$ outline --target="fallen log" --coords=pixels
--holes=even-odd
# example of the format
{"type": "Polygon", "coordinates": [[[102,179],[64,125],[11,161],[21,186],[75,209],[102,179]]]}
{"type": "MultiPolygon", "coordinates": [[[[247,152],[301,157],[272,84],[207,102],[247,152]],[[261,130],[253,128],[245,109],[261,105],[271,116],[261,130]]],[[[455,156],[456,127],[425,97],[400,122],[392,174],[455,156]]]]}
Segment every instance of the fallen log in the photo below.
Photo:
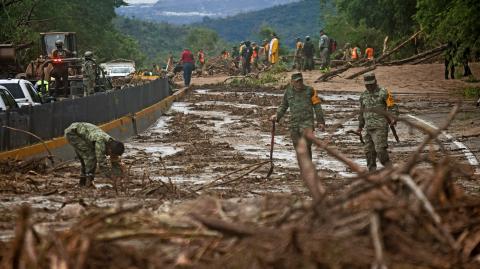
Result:
{"type": "Polygon", "coordinates": [[[381,56],[380,58],[376,59],[377,62],[381,62],[387,58],[391,55],[399,50],[405,46],[411,41],[417,37],[423,30],[420,30],[415,33],[409,38],[390,51],[381,56]]]}
{"type": "Polygon", "coordinates": [[[357,77],[363,74],[367,73],[376,69],[376,65],[373,65],[373,66],[363,69],[362,70],[351,75],[345,78],[348,79],[352,79],[357,77]]]}
{"type": "Polygon", "coordinates": [[[441,51],[437,53],[435,53],[426,57],[413,62],[412,65],[415,65],[423,63],[436,57],[437,57],[442,54],[442,51],[441,51]]]}
{"type": "Polygon", "coordinates": [[[323,75],[316,80],[315,79],[315,83],[322,82],[324,82],[342,73],[343,73],[352,67],[354,66],[349,62],[347,64],[340,68],[323,74],[323,75]]]}
{"type": "Polygon", "coordinates": [[[431,56],[432,54],[436,54],[435,55],[441,52],[447,48],[448,46],[448,44],[443,44],[443,45],[416,55],[404,59],[388,62],[384,63],[384,65],[400,65],[408,63],[416,60],[421,59],[425,57],[431,56]]]}

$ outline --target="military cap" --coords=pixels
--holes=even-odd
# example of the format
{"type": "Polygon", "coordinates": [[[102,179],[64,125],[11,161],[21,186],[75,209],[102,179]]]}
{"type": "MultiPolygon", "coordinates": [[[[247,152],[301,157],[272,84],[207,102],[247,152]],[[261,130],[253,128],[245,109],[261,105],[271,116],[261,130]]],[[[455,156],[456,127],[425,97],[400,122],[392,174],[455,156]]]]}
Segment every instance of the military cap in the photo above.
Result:
{"type": "Polygon", "coordinates": [[[298,73],[300,72],[296,73],[295,73],[291,75],[291,79],[294,81],[304,80],[303,79],[302,73],[298,73]]]}
{"type": "Polygon", "coordinates": [[[376,82],[376,78],[374,73],[372,72],[368,72],[370,73],[366,73],[363,77],[364,77],[364,83],[367,85],[371,84],[375,84],[376,82]]]}

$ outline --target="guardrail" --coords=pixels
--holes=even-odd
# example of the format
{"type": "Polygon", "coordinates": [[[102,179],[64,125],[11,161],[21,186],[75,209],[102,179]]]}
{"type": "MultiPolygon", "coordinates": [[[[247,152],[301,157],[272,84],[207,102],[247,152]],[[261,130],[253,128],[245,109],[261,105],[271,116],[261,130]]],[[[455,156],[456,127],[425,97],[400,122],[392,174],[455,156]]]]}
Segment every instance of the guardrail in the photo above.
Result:
{"type": "MultiPolygon", "coordinates": [[[[0,126],[6,126],[30,132],[45,140],[49,140],[54,138],[63,136],[64,129],[74,122],[89,122],[93,124],[99,124],[106,123],[119,118],[133,114],[162,100],[169,95],[169,87],[167,79],[158,79],[147,84],[126,88],[120,90],[104,93],[98,93],[94,95],[75,99],[70,99],[59,102],[50,103],[32,107],[25,107],[12,111],[0,113],[0,126]]],[[[0,127],[0,151],[12,150],[32,144],[39,143],[37,139],[27,134],[0,127]]]]}

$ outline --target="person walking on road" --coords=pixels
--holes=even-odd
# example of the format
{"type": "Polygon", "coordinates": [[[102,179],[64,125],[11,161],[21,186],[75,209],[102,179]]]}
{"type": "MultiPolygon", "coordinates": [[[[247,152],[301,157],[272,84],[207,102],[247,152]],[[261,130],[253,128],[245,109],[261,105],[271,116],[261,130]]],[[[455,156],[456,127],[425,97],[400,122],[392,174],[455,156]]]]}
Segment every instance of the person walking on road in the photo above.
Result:
{"type": "Polygon", "coordinates": [[[279,60],[279,41],[277,35],[274,33],[272,33],[272,38],[269,44],[269,51],[268,49],[269,57],[269,61],[271,65],[276,64],[279,60]]]}
{"type": "Polygon", "coordinates": [[[87,51],[84,55],[84,60],[82,66],[83,78],[83,82],[84,96],[93,95],[95,92],[95,86],[97,74],[96,73],[96,64],[93,58],[93,52],[89,51],[87,51]]]}
{"type": "Polygon", "coordinates": [[[315,47],[309,36],[306,36],[306,39],[303,50],[304,60],[304,70],[306,71],[310,71],[314,70],[314,61],[315,47]]]}
{"type": "Polygon", "coordinates": [[[193,54],[189,49],[185,48],[182,53],[181,56],[181,63],[183,66],[183,73],[184,83],[185,87],[191,86],[190,85],[192,73],[194,69],[194,64],[195,62],[193,54]]]}
{"type": "Polygon", "coordinates": [[[451,79],[455,79],[455,66],[454,59],[456,55],[457,51],[456,46],[451,42],[452,41],[448,42],[448,46],[444,54],[445,75],[446,80],[450,79],[449,78],[449,74],[451,79]]]}
{"type": "Polygon", "coordinates": [[[364,75],[364,82],[367,89],[360,95],[360,103],[359,126],[357,133],[362,133],[363,129],[365,129],[363,136],[365,143],[365,153],[367,161],[368,171],[376,171],[376,164],[377,156],[383,166],[390,166],[391,164],[387,150],[388,146],[387,139],[390,125],[395,126],[399,112],[392,95],[389,91],[384,88],[379,87],[374,73],[368,73],[364,75]],[[379,114],[371,110],[379,110],[388,112],[393,114],[393,118],[388,118],[384,115],[379,114]]]}
{"type": "Polygon", "coordinates": [[[106,177],[119,176],[123,173],[121,166],[119,157],[124,153],[124,144],[121,142],[116,140],[102,130],[97,126],[90,123],[82,122],[74,122],[65,131],[65,137],[69,144],[74,148],[75,152],[81,163],[81,172],[79,185],[82,187],[86,186],[89,187],[93,185],[96,169],[98,163],[99,172],[106,177]],[[111,166],[108,166],[106,156],[110,156],[111,166]]]}
{"type": "Polygon", "coordinates": [[[198,67],[201,74],[203,72],[203,68],[205,64],[206,60],[205,59],[205,54],[203,50],[204,49],[200,49],[197,54],[198,67]]]}
{"type": "Polygon", "coordinates": [[[242,66],[243,74],[244,76],[250,73],[251,71],[251,60],[253,53],[253,49],[252,49],[250,41],[245,41],[244,46],[241,52],[242,62],[242,66]]]}
{"type": "Polygon", "coordinates": [[[324,30],[320,30],[320,37],[319,46],[321,61],[321,70],[325,70],[329,68],[330,58],[330,40],[328,36],[326,34],[324,30]]]}
{"type": "MultiPolygon", "coordinates": [[[[314,132],[314,120],[316,119],[318,128],[324,132],[325,127],[325,123],[323,111],[321,105],[321,101],[316,92],[312,87],[306,86],[303,82],[303,78],[302,73],[294,73],[291,77],[291,83],[285,90],[282,102],[277,111],[276,115],[271,115],[270,120],[278,122],[285,114],[288,108],[290,108],[290,124],[289,128],[292,141],[296,150],[299,141],[305,134],[314,132]]],[[[307,139],[307,143],[310,159],[312,159],[312,142],[307,139]]]]}
{"type": "Polygon", "coordinates": [[[296,45],[294,59],[294,69],[295,67],[298,71],[302,71],[303,68],[304,56],[303,52],[304,48],[304,44],[299,37],[296,40],[296,45]]]}

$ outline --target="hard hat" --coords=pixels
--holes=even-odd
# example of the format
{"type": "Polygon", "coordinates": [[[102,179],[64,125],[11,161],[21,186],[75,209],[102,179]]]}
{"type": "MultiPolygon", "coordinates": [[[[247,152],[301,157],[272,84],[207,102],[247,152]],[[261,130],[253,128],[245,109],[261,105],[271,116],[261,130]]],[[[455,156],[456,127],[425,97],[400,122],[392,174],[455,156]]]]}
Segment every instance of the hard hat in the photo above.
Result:
{"type": "Polygon", "coordinates": [[[89,51],[86,51],[84,55],[85,58],[92,58],[93,56],[93,52],[89,51]]]}
{"type": "Polygon", "coordinates": [[[54,42],[56,43],[55,44],[57,47],[62,46],[64,45],[62,44],[64,44],[62,40],[58,40],[54,42]]]}

